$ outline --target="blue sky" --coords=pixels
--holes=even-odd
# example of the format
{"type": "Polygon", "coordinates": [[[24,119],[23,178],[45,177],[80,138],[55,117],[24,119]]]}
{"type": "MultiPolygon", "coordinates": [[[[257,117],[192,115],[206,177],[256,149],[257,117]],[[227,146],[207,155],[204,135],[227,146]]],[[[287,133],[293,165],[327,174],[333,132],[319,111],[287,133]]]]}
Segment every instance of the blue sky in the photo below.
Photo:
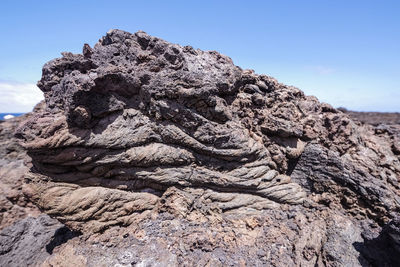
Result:
{"type": "Polygon", "coordinates": [[[40,79],[42,64],[56,57],[60,57],[60,52],[65,51],[80,53],[84,43],[93,44],[110,29],[116,28],[132,32],[141,30],[169,41],[206,50],[216,50],[231,57],[236,65],[275,77],[281,82],[298,87],[310,95],[314,95],[336,107],[343,106],[353,110],[370,111],[400,111],[400,1],[344,1],[340,0],[330,1],[250,1],[188,1],[99,1],[35,1],[1,0],[0,31],[2,35],[0,43],[0,112],[28,112],[41,97],[41,92],[33,85],[40,79]]]}

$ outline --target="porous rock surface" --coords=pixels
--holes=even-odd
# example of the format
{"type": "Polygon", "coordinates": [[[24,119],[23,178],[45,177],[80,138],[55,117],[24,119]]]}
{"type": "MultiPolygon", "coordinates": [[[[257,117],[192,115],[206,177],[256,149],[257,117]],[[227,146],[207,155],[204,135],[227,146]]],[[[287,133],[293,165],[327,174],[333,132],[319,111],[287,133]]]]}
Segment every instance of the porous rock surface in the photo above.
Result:
{"type": "MultiPolygon", "coordinates": [[[[8,226],[21,219],[23,219],[29,216],[38,216],[40,213],[39,209],[26,198],[22,192],[22,187],[24,176],[29,169],[30,165],[30,159],[23,148],[19,143],[17,138],[15,138],[14,134],[16,130],[21,123],[32,115],[32,113],[28,113],[5,121],[0,121],[0,230],[8,226]]],[[[37,111],[44,107],[44,103],[40,103],[34,110],[37,111]]]]}
{"type": "Polygon", "coordinates": [[[0,233],[0,266],[34,266],[39,263],[43,262],[52,254],[54,247],[77,235],[71,231],[56,220],[51,218],[47,215],[42,214],[36,218],[32,217],[28,217],[18,221],[14,224],[3,229],[0,233]]]}
{"type": "Polygon", "coordinates": [[[140,32],[134,34],[112,29],[92,48],[85,44],[82,54],[63,53],[63,57],[51,61],[44,66],[42,79],[37,84],[45,94],[46,110],[38,112],[19,129],[18,134],[32,159],[33,166],[27,175],[24,193],[46,213],[85,235],[65,243],[45,262],[48,266],[61,265],[69,258],[87,266],[131,265],[241,266],[324,266],[390,265],[399,263],[399,257],[382,248],[399,242],[398,216],[400,204],[400,161],[398,133],[355,122],[345,114],[293,87],[281,84],[271,77],[236,67],[231,59],[214,51],[203,51],[187,46],[183,47],[140,32]]]}

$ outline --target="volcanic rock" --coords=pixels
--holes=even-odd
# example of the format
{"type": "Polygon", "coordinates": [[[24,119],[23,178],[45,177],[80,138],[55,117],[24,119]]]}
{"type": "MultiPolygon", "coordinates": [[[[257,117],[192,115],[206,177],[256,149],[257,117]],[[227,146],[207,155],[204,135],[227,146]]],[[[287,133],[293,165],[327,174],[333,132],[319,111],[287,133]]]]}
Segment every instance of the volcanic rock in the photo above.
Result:
{"type": "MultiPolygon", "coordinates": [[[[8,226],[21,219],[23,219],[29,216],[38,216],[40,213],[39,209],[26,198],[22,192],[22,187],[24,176],[29,169],[30,163],[30,157],[28,157],[25,150],[19,143],[17,138],[15,138],[14,134],[20,123],[29,118],[33,113],[29,113],[21,116],[12,118],[5,121],[0,121],[0,208],[0,230],[8,226]]],[[[44,102],[36,106],[35,111],[37,111],[44,107],[44,102]]]]}
{"type": "Polygon", "coordinates": [[[370,124],[376,126],[381,124],[390,125],[400,125],[400,113],[396,112],[361,112],[351,111],[344,108],[339,108],[337,109],[341,111],[348,114],[350,117],[363,123],[370,124]]]}
{"type": "Polygon", "coordinates": [[[69,239],[75,237],[77,234],[72,232],[60,223],[46,215],[42,214],[36,218],[28,217],[15,223],[14,225],[4,228],[0,233],[0,266],[34,266],[39,263],[41,263],[51,255],[55,247],[69,239]]]}
{"type": "MultiPolygon", "coordinates": [[[[205,51],[170,43],[142,32],[132,34],[118,30],[111,30],[92,48],[85,44],[83,54],[63,53],[63,57],[48,62],[43,68],[43,75],[38,85],[45,95],[46,109],[37,113],[19,128],[18,135],[32,160],[32,167],[26,177],[24,193],[46,213],[64,223],[72,229],[82,231],[84,235],[61,246],[57,253],[46,260],[46,264],[56,265],[68,258],[79,259],[80,265],[97,266],[106,258],[109,265],[128,264],[143,266],[147,264],[201,266],[236,265],[307,266],[348,266],[395,263],[397,256],[386,259],[364,254],[373,246],[367,236],[385,235],[384,225],[397,225],[395,219],[400,209],[400,160],[398,139],[385,130],[377,131],[374,127],[355,122],[346,114],[293,87],[279,83],[273,78],[236,67],[231,59],[214,51],[205,51]]],[[[391,235],[396,242],[398,228],[391,227],[391,235]]]]}

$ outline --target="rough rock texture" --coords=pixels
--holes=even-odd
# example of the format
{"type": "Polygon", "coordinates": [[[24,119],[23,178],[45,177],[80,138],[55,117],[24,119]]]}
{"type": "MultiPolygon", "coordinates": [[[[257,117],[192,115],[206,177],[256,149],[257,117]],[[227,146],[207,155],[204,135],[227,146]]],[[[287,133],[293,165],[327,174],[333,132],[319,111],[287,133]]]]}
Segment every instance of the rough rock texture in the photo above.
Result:
{"type": "Polygon", "coordinates": [[[400,208],[400,160],[398,132],[386,128],[380,129],[355,122],[346,114],[318,101],[315,97],[306,96],[299,89],[281,84],[271,77],[240,69],[229,58],[214,51],[203,51],[170,43],[142,32],[133,34],[113,29],[92,48],[85,44],[82,55],[67,53],[45,65],[38,85],[45,94],[47,110],[38,113],[19,129],[18,134],[32,159],[33,166],[26,178],[25,195],[45,212],[75,230],[83,231],[84,235],[61,246],[44,264],[48,266],[68,264],[95,266],[116,264],[145,266],[149,264],[199,266],[262,266],[319,266],[396,265],[399,254],[387,254],[383,247],[398,243],[399,230],[397,218],[400,208]]]}
{"type": "MultiPolygon", "coordinates": [[[[14,136],[14,133],[20,123],[30,117],[31,112],[20,117],[16,117],[5,121],[0,121],[0,230],[12,224],[18,220],[22,219],[28,216],[36,216],[40,213],[37,207],[30,202],[24,195],[22,192],[22,184],[25,173],[29,170],[30,160],[25,151],[21,146],[18,141],[14,136]]],[[[37,111],[44,107],[44,103],[38,105],[34,110],[37,111]]]]}
{"type": "Polygon", "coordinates": [[[400,113],[390,113],[368,112],[359,112],[349,111],[341,107],[340,110],[346,113],[353,119],[367,125],[374,125],[373,130],[377,136],[378,135],[383,136],[387,138],[388,136],[390,141],[392,150],[396,155],[400,155],[400,113]]]}
{"type": "Polygon", "coordinates": [[[55,220],[46,215],[41,215],[37,218],[29,217],[17,222],[13,225],[5,228],[0,232],[0,266],[6,267],[19,266],[32,266],[42,262],[52,254],[54,247],[65,242],[67,240],[76,236],[77,235],[55,220]]]}
{"type": "Polygon", "coordinates": [[[348,114],[350,117],[363,123],[370,124],[376,126],[381,124],[392,125],[400,125],[400,113],[396,112],[397,113],[383,112],[361,112],[351,111],[344,108],[339,108],[337,109],[341,111],[348,114]]]}
{"type": "Polygon", "coordinates": [[[29,113],[4,121],[0,121],[0,266],[8,267],[19,266],[31,266],[42,262],[50,255],[55,247],[65,242],[69,239],[77,235],[61,224],[57,220],[53,219],[46,215],[42,215],[38,208],[27,199],[22,192],[22,187],[24,176],[31,166],[31,161],[26,152],[15,137],[14,133],[20,123],[28,119],[35,113],[39,112],[44,109],[46,103],[42,102],[35,107],[33,113],[29,113]]]}
{"type": "Polygon", "coordinates": [[[217,215],[209,216],[204,219],[199,215],[195,218],[179,218],[174,214],[160,213],[155,217],[141,220],[125,229],[112,228],[99,236],[95,235],[85,241],[77,239],[64,245],[51,257],[46,261],[52,264],[63,261],[59,258],[80,257],[82,262],[89,266],[114,266],[118,264],[125,266],[131,264],[135,266],[147,266],[155,263],[160,266],[311,266],[329,264],[336,266],[357,266],[359,253],[351,243],[363,241],[360,232],[354,224],[343,216],[330,217],[331,221],[325,220],[327,212],[323,211],[304,212],[296,206],[285,210],[274,209],[266,210],[260,214],[243,217],[232,214],[223,218],[217,215]],[[316,215],[321,217],[315,221],[308,218],[316,215]]]}

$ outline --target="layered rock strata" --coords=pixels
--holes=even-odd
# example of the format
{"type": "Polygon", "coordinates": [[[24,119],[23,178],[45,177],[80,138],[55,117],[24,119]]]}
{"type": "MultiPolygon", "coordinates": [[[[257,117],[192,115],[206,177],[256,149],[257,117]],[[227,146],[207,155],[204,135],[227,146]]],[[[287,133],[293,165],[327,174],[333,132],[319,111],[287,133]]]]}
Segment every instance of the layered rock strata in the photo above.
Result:
{"type": "Polygon", "coordinates": [[[114,224],[128,224],[133,214],[154,208],[167,188],[176,187],[194,197],[204,199],[223,212],[240,208],[253,209],[277,208],[279,203],[302,204],[308,192],[327,187],[335,188],[335,195],[359,208],[362,215],[377,216],[384,221],[400,206],[398,180],[400,169],[398,153],[384,145],[380,138],[358,126],[344,114],[303,94],[300,90],[280,84],[272,78],[241,69],[233,64],[231,59],[214,51],[206,52],[169,43],[141,32],[133,34],[113,29],[92,48],[86,44],[82,55],[64,53],[62,58],[51,61],[44,66],[42,80],[37,84],[45,94],[47,109],[25,124],[20,132],[34,165],[30,178],[32,182],[27,194],[38,198],[37,203],[50,214],[78,226],[93,224],[100,228],[114,224]],[[289,177],[295,171],[295,182],[289,177]]]}
{"type": "Polygon", "coordinates": [[[32,160],[33,167],[26,176],[25,195],[45,212],[73,229],[84,232],[82,239],[69,242],[60,248],[59,253],[45,261],[51,266],[74,254],[83,265],[96,266],[107,251],[110,264],[123,264],[117,254],[137,246],[131,263],[167,261],[172,265],[192,265],[196,263],[239,265],[244,258],[244,264],[259,265],[287,266],[395,264],[399,260],[395,257],[384,259],[385,249],[374,255],[368,252],[381,244],[397,244],[398,228],[397,215],[400,209],[400,170],[399,135],[395,127],[375,127],[355,122],[346,114],[293,87],[280,84],[273,78],[236,67],[231,59],[214,51],[203,51],[187,46],[183,47],[140,32],[134,34],[112,29],[92,48],[85,44],[82,54],[63,53],[63,57],[51,61],[44,66],[42,79],[37,84],[45,94],[46,108],[22,125],[17,133],[32,160]],[[109,246],[114,237],[123,240],[109,246]],[[89,235],[93,246],[88,247],[86,241],[89,235]],[[148,246],[149,250],[141,250],[139,246],[148,246]],[[185,232],[189,238],[180,239],[185,232]],[[126,234],[134,239],[124,239],[126,234]]]}

